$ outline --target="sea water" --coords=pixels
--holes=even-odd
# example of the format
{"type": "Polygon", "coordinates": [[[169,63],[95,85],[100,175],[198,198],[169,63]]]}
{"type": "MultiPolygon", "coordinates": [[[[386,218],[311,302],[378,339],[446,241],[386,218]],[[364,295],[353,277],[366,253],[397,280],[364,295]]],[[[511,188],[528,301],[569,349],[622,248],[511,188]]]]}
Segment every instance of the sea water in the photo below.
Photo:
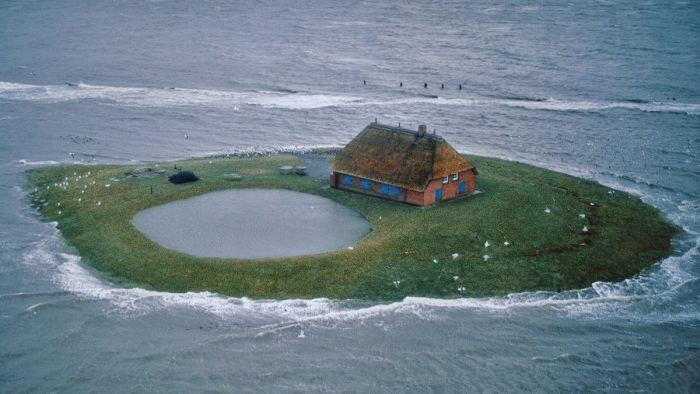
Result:
{"type": "Polygon", "coordinates": [[[202,2],[117,1],[0,2],[0,248],[0,391],[114,391],[287,391],[434,392],[609,391],[697,392],[700,388],[700,257],[698,253],[700,218],[700,7],[695,1],[560,1],[379,2],[202,2]],[[54,227],[29,207],[24,172],[31,168],[59,163],[138,163],[218,153],[260,154],[344,145],[372,120],[414,128],[424,122],[461,151],[522,161],[594,180],[636,194],[684,230],[674,241],[672,254],[631,279],[560,293],[519,293],[501,297],[441,299],[410,298],[390,303],[348,300],[256,300],[226,297],[206,292],[177,294],[123,287],[87,267],[54,227]]]}

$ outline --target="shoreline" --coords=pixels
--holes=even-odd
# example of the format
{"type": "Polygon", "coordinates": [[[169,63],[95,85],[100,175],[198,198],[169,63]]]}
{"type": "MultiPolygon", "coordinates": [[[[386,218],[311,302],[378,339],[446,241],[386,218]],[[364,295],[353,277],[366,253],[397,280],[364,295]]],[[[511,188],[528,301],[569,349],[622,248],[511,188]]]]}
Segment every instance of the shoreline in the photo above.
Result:
{"type": "Polygon", "coordinates": [[[282,154],[241,157],[226,155],[151,164],[170,173],[174,165],[196,172],[202,180],[184,185],[168,185],[166,176],[132,178],[122,175],[137,165],[61,165],[27,170],[31,202],[46,220],[54,220],[69,245],[77,249],[84,262],[116,283],[175,292],[207,290],[226,295],[259,298],[344,298],[394,300],[409,296],[446,297],[499,295],[513,292],[546,290],[553,291],[587,287],[595,280],[616,281],[635,275],[672,252],[670,241],[679,230],[638,198],[591,181],[516,162],[469,155],[480,170],[477,187],[488,192],[423,209],[373,197],[327,188],[327,180],[309,176],[282,176],[275,173],[279,165],[299,165],[302,154],[332,156],[331,148],[288,155],[282,154]],[[301,257],[251,260],[194,257],[163,248],[147,238],[130,224],[134,215],[144,209],[212,191],[242,188],[281,188],[323,196],[353,209],[368,220],[374,230],[351,249],[301,257]],[[220,175],[234,171],[242,173],[241,182],[226,181],[220,175]]]}

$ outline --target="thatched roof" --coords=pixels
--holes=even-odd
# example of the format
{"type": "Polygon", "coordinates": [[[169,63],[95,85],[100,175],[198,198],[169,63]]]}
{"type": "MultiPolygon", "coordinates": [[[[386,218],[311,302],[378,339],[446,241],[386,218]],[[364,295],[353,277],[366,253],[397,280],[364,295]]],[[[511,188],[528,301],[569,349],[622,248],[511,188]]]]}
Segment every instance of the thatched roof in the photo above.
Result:
{"type": "Polygon", "coordinates": [[[427,134],[420,137],[416,131],[374,123],[371,123],[342,150],[338,153],[332,167],[334,171],[393,185],[412,190],[424,191],[430,180],[474,168],[474,166],[463,158],[440,136],[427,134]]]}

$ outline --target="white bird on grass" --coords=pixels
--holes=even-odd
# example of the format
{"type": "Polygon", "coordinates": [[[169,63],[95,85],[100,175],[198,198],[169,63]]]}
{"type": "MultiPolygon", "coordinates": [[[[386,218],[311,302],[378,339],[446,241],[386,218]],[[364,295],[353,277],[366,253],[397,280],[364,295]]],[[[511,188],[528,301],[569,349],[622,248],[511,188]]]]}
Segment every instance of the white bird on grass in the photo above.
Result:
{"type": "Polygon", "coordinates": [[[485,254],[485,255],[482,256],[482,257],[484,261],[488,261],[490,257],[490,256],[485,254]]]}
{"type": "Polygon", "coordinates": [[[491,245],[490,244],[487,240],[484,244],[484,247],[487,248],[491,245]]]}
{"type": "Polygon", "coordinates": [[[544,212],[546,213],[550,213],[552,211],[548,208],[545,208],[544,212]]]}
{"type": "Polygon", "coordinates": [[[588,227],[584,225],[582,230],[583,232],[587,232],[589,231],[588,227]]]}
{"type": "Polygon", "coordinates": [[[436,264],[439,262],[435,259],[431,260],[434,261],[432,262],[436,264]]]}
{"type": "Polygon", "coordinates": [[[453,253],[451,256],[453,260],[458,258],[459,256],[459,254],[457,253],[453,253]]]}
{"type": "Polygon", "coordinates": [[[584,217],[585,219],[586,215],[582,213],[578,215],[580,216],[579,217],[583,219],[584,217]]]}
{"type": "Polygon", "coordinates": [[[396,288],[398,288],[400,284],[400,281],[399,280],[395,280],[392,282],[396,288]]]}
{"type": "Polygon", "coordinates": [[[456,281],[459,279],[459,276],[455,276],[457,275],[453,276],[453,280],[456,281]]]}
{"type": "Polygon", "coordinates": [[[505,246],[509,246],[510,244],[510,242],[508,241],[504,241],[503,244],[505,246]]]}

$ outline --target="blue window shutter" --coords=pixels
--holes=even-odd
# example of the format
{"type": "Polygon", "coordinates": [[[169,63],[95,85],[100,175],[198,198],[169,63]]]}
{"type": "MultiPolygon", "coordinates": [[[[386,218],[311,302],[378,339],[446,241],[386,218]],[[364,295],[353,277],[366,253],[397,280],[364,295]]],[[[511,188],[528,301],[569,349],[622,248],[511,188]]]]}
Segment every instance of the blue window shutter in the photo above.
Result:
{"type": "Polygon", "coordinates": [[[344,175],[343,179],[343,183],[346,185],[352,185],[353,182],[352,177],[353,176],[345,175],[344,175]]]}
{"type": "Polygon", "coordinates": [[[459,183],[459,188],[458,186],[459,193],[464,193],[465,191],[465,182],[463,181],[459,183]]]}
{"type": "Polygon", "coordinates": [[[395,186],[391,186],[390,189],[390,193],[393,198],[398,198],[399,194],[399,189],[395,186]]]}
{"type": "Polygon", "coordinates": [[[382,194],[388,194],[389,192],[389,190],[388,185],[384,184],[382,184],[381,189],[382,194]]]}
{"type": "Polygon", "coordinates": [[[367,179],[363,179],[362,182],[362,188],[366,190],[367,189],[369,189],[369,181],[367,179]]]}

